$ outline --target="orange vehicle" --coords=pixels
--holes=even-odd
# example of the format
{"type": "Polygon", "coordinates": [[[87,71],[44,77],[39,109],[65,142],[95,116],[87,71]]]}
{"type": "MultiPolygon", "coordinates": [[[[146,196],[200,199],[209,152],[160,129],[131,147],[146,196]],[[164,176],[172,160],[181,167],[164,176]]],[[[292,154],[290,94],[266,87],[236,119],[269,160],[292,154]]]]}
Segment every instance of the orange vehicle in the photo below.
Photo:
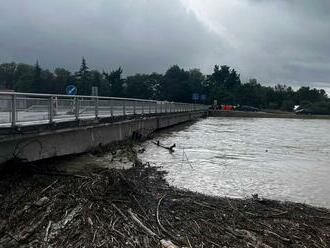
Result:
{"type": "Polygon", "coordinates": [[[234,110],[234,106],[232,105],[223,105],[222,108],[222,110],[227,110],[225,111],[234,110]]]}

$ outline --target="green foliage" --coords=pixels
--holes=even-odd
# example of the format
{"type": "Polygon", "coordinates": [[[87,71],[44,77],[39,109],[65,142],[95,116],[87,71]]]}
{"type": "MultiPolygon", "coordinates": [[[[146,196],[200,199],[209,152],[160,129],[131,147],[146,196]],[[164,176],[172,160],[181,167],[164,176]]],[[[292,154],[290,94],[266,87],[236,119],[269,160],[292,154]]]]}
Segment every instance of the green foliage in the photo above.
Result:
{"type": "Polygon", "coordinates": [[[52,93],[65,94],[65,89],[67,85],[68,85],[75,80],[74,79],[70,72],[65,69],[61,68],[56,68],[54,71],[54,77],[52,82],[50,82],[50,84],[52,87],[51,91],[52,93]]]}
{"type": "Polygon", "coordinates": [[[153,79],[151,75],[143,74],[135,74],[137,75],[127,77],[126,82],[126,88],[125,95],[129,97],[135,98],[146,99],[153,99],[155,96],[154,90],[155,90],[154,86],[158,84],[158,83],[154,77],[153,79]]]}
{"type": "Polygon", "coordinates": [[[167,70],[160,85],[162,94],[163,100],[176,101],[180,101],[189,102],[191,98],[191,91],[189,87],[188,81],[189,77],[189,73],[177,65],[174,65],[167,70]]]}
{"type": "Polygon", "coordinates": [[[314,102],[321,102],[326,100],[327,98],[326,92],[322,89],[320,90],[313,88],[315,89],[310,89],[310,87],[302,87],[296,92],[295,97],[296,101],[301,104],[301,102],[307,100],[313,103],[314,102]]]}
{"type": "Polygon", "coordinates": [[[325,114],[330,114],[330,102],[328,99],[327,101],[323,101],[312,103],[312,105],[310,107],[310,112],[314,114],[324,115],[325,114]]]}
{"type": "Polygon", "coordinates": [[[17,68],[17,65],[14,63],[4,63],[0,65],[0,81],[2,84],[4,88],[9,88],[9,89],[13,88],[15,79],[15,72],[17,68]]]}
{"type": "Polygon", "coordinates": [[[294,105],[300,104],[302,108],[308,109],[310,112],[322,114],[330,113],[330,107],[329,99],[324,90],[314,89],[307,87],[302,87],[296,91],[284,84],[278,84],[273,87],[262,86],[256,79],[250,79],[247,83],[242,83],[239,74],[235,69],[225,65],[215,65],[213,71],[210,75],[205,75],[198,69],[185,70],[177,65],[172,66],[163,74],[154,73],[150,74],[138,74],[123,78],[123,69],[120,67],[117,69],[102,73],[96,70],[92,70],[88,67],[86,59],[83,57],[78,71],[73,73],[63,68],[57,68],[52,72],[48,70],[42,69],[38,61],[34,65],[11,63],[6,63],[0,64],[0,89],[12,89],[19,92],[33,92],[44,93],[65,94],[65,89],[67,85],[72,84],[77,85],[79,95],[90,95],[92,86],[99,86],[99,94],[103,96],[108,96],[138,98],[185,102],[192,102],[192,94],[195,93],[207,95],[206,103],[213,104],[213,100],[217,100],[219,104],[232,104],[247,105],[259,108],[276,109],[288,111],[292,111],[294,105]]]}
{"type": "Polygon", "coordinates": [[[214,69],[212,74],[208,76],[204,85],[205,88],[208,94],[211,98],[216,99],[220,102],[227,104],[237,104],[238,102],[237,94],[241,85],[240,75],[233,69],[226,65],[219,66],[215,65],[214,69]]]}
{"type": "Polygon", "coordinates": [[[121,67],[120,67],[116,70],[112,71],[109,73],[103,72],[103,74],[108,82],[109,87],[111,96],[114,96],[119,97],[123,96],[123,86],[122,73],[123,71],[121,67]]]}
{"type": "Polygon", "coordinates": [[[284,100],[281,105],[281,108],[280,109],[284,111],[292,111],[295,105],[294,101],[289,99],[290,100],[284,100]]]}

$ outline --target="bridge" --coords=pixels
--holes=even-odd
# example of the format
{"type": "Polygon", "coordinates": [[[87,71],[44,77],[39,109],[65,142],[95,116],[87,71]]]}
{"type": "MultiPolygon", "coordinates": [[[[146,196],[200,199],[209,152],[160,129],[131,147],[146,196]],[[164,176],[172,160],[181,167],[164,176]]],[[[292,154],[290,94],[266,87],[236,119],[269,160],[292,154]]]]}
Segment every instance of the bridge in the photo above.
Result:
{"type": "Polygon", "coordinates": [[[138,99],[110,97],[88,96],[76,96],[7,92],[0,92],[0,164],[15,159],[26,161],[34,161],[59,156],[83,153],[118,141],[122,141],[134,136],[146,136],[157,130],[198,118],[206,114],[208,109],[207,105],[138,99]]]}

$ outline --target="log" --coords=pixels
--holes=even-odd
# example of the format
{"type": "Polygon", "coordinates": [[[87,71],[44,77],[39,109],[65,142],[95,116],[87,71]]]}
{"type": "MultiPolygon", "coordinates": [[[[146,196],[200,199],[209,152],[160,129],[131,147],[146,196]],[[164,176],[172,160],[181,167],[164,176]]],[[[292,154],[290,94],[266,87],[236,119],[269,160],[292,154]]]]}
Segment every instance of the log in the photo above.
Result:
{"type": "Polygon", "coordinates": [[[132,211],[131,209],[128,209],[128,212],[133,220],[149,235],[153,237],[158,237],[158,235],[151,230],[142,223],[136,216],[132,211]]]}
{"type": "Polygon", "coordinates": [[[174,245],[171,241],[162,239],[161,241],[160,239],[160,241],[162,248],[179,248],[178,246],[174,245]]]}

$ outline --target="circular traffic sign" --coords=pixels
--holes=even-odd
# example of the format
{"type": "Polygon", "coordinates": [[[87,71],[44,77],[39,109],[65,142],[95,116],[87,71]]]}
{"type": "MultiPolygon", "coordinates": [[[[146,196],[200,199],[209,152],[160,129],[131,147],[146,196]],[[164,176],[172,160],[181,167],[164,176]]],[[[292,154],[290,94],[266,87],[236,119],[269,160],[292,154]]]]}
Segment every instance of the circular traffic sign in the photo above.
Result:
{"type": "Polygon", "coordinates": [[[66,91],[67,95],[69,95],[73,96],[77,94],[77,87],[73,85],[69,85],[66,87],[66,91]]]}

